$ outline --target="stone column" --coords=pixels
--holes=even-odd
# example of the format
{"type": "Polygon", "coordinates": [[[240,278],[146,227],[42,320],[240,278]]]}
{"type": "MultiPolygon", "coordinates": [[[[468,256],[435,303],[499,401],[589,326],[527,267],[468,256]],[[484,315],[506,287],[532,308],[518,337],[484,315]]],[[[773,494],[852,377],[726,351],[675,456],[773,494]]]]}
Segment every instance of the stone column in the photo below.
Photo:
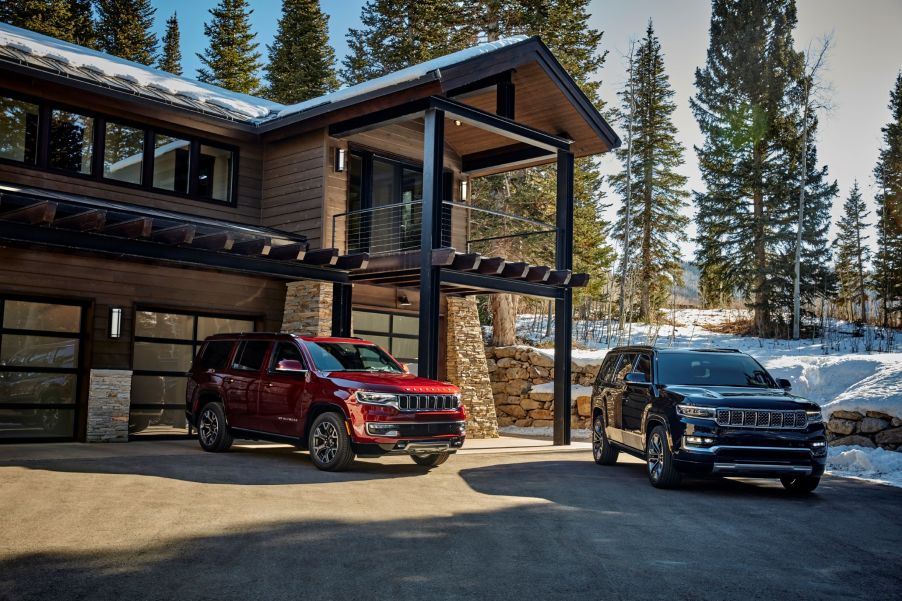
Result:
{"type": "Polygon", "coordinates": [[[128,442],[128,429],[132,372],[128,370],[115,370],[98,369],[90,371],[88,402],[86,442],[128,442]]]}
{"type": "Polygon", "coordinates": [[[311,281],[295,281],[287,284],[281,332],[315,336],[330,336],[332,331],[332,309],[333,291],[331,283],[311,281]]]}
{"type": "Polygon", "coordinates": [[[447,374],[449,381],[461,389],[462,401],[466,407],[468,416],[467,431],[468,436],[474,438],[498,438],[497,420],[476,302],[474,298],[458,298],[448,297],[447,302],[447,374]]]}

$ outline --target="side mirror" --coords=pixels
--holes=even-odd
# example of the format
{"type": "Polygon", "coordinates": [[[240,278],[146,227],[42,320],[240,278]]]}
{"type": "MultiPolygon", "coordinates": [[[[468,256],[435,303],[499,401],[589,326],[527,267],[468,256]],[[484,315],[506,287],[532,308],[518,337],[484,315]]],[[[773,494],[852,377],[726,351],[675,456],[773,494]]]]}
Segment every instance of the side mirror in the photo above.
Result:
{"type": "Polygon", "coordinates": [[[776,382],[778,386],[786,391],[790,391],[792,388],[792,384],[788,379],[782,378],[777,378],[776,382]]]}
{"type": "Polygon", "coordinates": [[[275,369],[276,372],[300,374],[304,374],[308,372],[303,366],[301,362],[296,360],[280,360],[275,369]]]}
{"type": "Polygon", "coordinates": [[[626,384],[649,384],[643,372],[631,372],[626,374],[625,379],[626,384]]]}

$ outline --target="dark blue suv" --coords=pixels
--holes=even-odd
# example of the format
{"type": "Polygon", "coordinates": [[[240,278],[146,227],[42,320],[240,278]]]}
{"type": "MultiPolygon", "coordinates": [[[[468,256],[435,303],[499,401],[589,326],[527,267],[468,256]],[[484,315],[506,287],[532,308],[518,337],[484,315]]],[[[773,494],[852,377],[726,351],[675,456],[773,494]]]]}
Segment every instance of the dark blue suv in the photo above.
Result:
{"type": "Polygon", "coordinates": [[[651,485],[660,488],[677,487],[683,474],[714,474],[728,476],[779,478],[785,487],[794,492],[811,492],[816,488],[824,471],[827,452],[827,443],[821,410],[817,404],[789,393],[791,386],[788,380],[774,378],[752,357],[733,349],[667,349],[644,346],[616,347],[605,358],[593,390],[593,457],[599,465],[614,465],[620,452],[624,451],[645,460],[651,485]]]}

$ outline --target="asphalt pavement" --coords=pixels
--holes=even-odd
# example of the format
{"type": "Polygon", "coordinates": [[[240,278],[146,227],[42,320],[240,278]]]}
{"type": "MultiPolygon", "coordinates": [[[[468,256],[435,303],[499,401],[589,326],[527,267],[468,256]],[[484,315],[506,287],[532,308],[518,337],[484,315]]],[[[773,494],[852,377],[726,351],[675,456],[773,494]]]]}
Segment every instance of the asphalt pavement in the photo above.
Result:
{"type": "Polygon", "coordinates": [[[641,463],[628,459],[612,467],[595,466],[586,448],[558,451],[539,446],[512,452],[507,444],[456,456],[430,472],[404,457],[356,462],[353,471],[337,474],[316,471],[306,454],[285,446],[243,445],[226,454],[203,453],[193,441],[162,441],[96,445],[77,444],[0,446],[0,600],[182,599],[186,600],[475,599],[483,600],[580,599],[866,599],[870,601],[902,599],[902,489],[837,478],[825,478],[815,494],[801,499],[787,494],[777,481],[725,479],[689,480],[677,491],[660,491],[649,486],[641,463]]]}

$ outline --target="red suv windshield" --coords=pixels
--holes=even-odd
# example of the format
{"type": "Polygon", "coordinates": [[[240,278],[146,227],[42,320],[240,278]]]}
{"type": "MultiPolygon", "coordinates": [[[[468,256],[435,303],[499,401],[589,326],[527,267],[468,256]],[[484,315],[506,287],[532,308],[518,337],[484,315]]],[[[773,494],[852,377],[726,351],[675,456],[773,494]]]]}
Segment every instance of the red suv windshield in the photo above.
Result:
{"type": "Polygon", "coordinates": [[[322,342],[304,341],[317,369],[328,372],[341,371],[367,371],[404,373],[403,368],[387,353],[377,346],[370,344],[359,344],[347,342],[322,342]]]}

